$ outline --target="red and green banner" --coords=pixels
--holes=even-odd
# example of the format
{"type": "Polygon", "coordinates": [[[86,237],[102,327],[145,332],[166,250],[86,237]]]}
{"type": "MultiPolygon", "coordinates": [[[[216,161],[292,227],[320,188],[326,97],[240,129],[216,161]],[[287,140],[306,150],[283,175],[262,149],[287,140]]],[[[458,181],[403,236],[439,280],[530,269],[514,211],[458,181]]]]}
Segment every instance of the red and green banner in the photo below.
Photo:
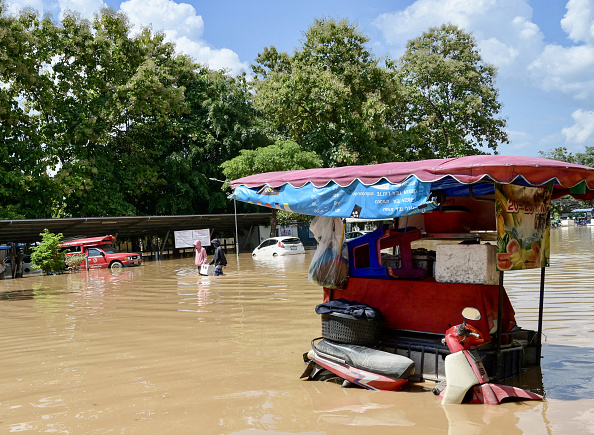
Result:
{"type": "Polygon", "coordinates": [[[528,187],[509,184],[495,184],[497,231],[497,267],[500,271],[538,268],[548,266],[550,255],[550,220],[551,194],[546,188],[528,187]]]}

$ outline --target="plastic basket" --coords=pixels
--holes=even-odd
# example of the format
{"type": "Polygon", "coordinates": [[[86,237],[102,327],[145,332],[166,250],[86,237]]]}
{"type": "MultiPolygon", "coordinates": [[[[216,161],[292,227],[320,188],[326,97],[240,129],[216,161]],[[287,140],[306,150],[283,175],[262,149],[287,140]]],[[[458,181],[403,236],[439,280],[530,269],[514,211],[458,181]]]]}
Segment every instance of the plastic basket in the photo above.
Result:
{"type": "Polygon", "coordinates": [[[382,331],[382,322],[375,320],[361,319],[350,315],[339,313],[328,313],[321,314],[322,324],[322,337],[326,339],[341,343],[350,344],[354,344],[368,346],[377,344],[380,339],[382,331]]]}

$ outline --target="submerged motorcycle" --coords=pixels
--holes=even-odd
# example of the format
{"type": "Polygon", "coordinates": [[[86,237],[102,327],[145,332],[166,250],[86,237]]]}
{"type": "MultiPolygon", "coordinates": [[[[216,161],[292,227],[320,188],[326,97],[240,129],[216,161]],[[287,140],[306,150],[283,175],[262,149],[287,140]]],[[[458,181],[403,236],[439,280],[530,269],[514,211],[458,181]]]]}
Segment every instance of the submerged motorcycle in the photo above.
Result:
{"type": "Polygon", "coordinates": [[[519,388],[491,383],[476,348],[485,341],[478,330],[471,325],[466,324],[466,320],[480,320],[480,312],[476,308],[467,307],[461,312],[464,319],[463,323],[449,328],[446,332],[444,340],[452,354],[445,356],[445,365],[446,385],[444,390],[434,389],[434,393],[439,394],[442,398],[442,404],[479,403],[496,405],[505,400],[542,400],[542,396],[519,388]]]}
{"type": "Polygon", "coordinates": [[[341,382],[344,387],[354,385],[371,390],[398,391],[408,380],[409,376],[413,375],[415,370],[415,363],[407,357],[360,345],[339,343],[327,339],[323,339],[317,343],[315,338],[312,342],[312,349],[304,355],[304,359],[307,364],[306,368],[301,377],[313,380],[319,380],[341,382]]]}
{"type": "MultiPolygon", "coordinates": [[[[408,357],[361,345],[340,343],[327,339],[314,339],[312,343],[312,349],[303,356],[307,366],[301,377],[313,380],[331,381],[341,383],[345,387],[354,385],[371,390],[396,391],[401,389],[415,372],[415,362],[408,357]]],[[[451,353],[445,357],[445,368],[446,382],[434,388],[434,393],[442,397],[442,404],[478,403],[497,405],[506,400],[542,400],[542,396],[519,388],[491,383],[476,348],[485,342],[478,330],[465,320],[480,320],[480,312],[476,308],[468,307],[462,311],[463,323],[447,329],[444,340],[451,353]]]]}

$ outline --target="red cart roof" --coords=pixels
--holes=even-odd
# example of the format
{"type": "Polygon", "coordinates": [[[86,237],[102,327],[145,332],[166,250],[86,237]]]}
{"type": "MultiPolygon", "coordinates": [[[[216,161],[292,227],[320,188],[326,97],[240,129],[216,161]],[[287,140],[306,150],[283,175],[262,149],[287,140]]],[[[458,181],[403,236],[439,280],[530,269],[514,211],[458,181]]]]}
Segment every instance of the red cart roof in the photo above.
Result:
{"type": "Polygon", "coordinates": [[[232,189],[242,185],[252,188],[267,185],[271,187],[278,187],[288,183],[294,187],[299,188],[310,182],[317,187],[323,187],[333,182],[344,188],[357,180],[366,185],[372,185],[385,179],[393,183],[399,183],[411,177],[415,177],[424,182],[432,182],[437,189],[441,181],[447,181],[450,188],[452,182],[464,185],[486,182],[510,183],[537,186],[543,186],[550,182],[555,183],[554,192],[556,197],[568,194],[581,199],[594,199],[594,168],[545,158],[492,155],[476,155],[449,159],[437,159],[409,162],[395,162],[373,165],[272,172],[253,175],[235,180],[230,183],[232,189]],[[581,192],[569,191],[584,182],[586,189],[581,192]]]}
{"type": "Polygon", "coordinates": [[[66,241],[61,243],[60,247],[64,248],[69,247],[82,245],[83,246],[93,246],[106,245],[114,243],[117,237],[110,235],[105,236],[89,238],[78,239],[66,241]]]}

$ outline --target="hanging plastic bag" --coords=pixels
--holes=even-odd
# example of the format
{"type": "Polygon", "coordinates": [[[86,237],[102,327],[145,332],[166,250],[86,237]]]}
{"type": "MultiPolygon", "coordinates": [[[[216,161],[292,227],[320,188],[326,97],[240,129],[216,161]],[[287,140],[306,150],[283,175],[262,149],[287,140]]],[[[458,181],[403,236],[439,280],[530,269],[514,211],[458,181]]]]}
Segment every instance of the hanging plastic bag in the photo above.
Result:
{"type": "Polygon", "coordinates": [[[348,279],[348,251],[344,234],[344,226],[341,219],[336,217],[324,217],[320,216],[313,219],[310,225],[310,229],[319,243],[310,265],[308,281],[332,289],[345,289],[348,279]]]}

